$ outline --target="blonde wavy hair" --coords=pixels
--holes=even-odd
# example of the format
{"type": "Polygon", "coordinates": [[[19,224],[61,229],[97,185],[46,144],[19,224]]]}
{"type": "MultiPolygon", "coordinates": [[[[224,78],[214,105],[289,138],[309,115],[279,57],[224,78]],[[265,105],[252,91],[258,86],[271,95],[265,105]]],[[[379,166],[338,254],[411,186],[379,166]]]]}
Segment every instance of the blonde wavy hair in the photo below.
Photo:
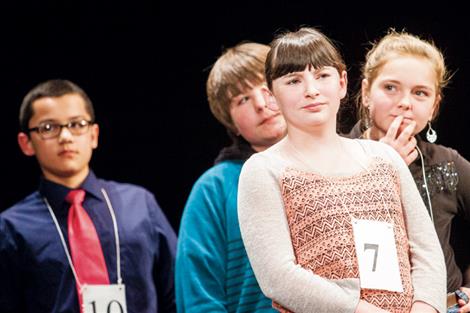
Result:
{"type": "MultiPolygon", "coordinates": [[[[436,47],[434,43],[411,34],[404,31],[398,32],[391,28],[387,34],[378,41],[372,44],[372,48],[367,53],[365,62],[362,67],[362,79],[367,80],[369,88],[373,83],[386,63],[391,60],[397,57],[408,56],[419,58],[429,61],[432,65],[435,73],[436,81],[436,99],[435,108],[432,119],[435,119],[438,114],[441,101],[443,97],[443,90],[448,84],[451,76],[447,70],[442,52],[436,47]]],[[[360,89],[356,97],[359,118],[363,126],[367,123],[369,116],[368,109],[362,104],[362,93],[360,89]]]]}

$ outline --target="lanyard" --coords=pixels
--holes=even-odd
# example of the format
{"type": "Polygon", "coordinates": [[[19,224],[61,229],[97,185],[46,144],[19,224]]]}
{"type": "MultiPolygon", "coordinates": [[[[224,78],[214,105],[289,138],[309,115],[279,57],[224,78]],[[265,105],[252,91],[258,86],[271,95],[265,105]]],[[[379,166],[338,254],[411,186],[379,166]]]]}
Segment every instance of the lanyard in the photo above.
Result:
{"type": "MultiPolygon", "coordinates": [[[[113,223],[114,232],[115,238],[116,254],[117,264],[117,282],[119,285],[122,284],[121,270],[120,261],[120,249],[118,229],[114,210],[111,203],[107,193],[102,187],[101,191],[106,201],[108,209],[110,213],[113,223]]],[[[53,220],[60,237],[67,259],[71,268],[76,281],[81,290],[82,286],[83,286],[79,280],[77,275],[67,246],[62,232],[56,217],[49,203],[45,197],[43,199],[48,209],[53,220]]]]}
{"type": "Polygon", "coordinates": [[[425,167],[425,165],[423,155],[421,151],[418,146],[416,146],[416,150],[418,151],[420,158],[421,162],[423,179],[428,203],[429,207],[429,212],[431,219],[432,222],[434,223],[433,211],[432,206],[429,190],[427,182],[425,167]]]}

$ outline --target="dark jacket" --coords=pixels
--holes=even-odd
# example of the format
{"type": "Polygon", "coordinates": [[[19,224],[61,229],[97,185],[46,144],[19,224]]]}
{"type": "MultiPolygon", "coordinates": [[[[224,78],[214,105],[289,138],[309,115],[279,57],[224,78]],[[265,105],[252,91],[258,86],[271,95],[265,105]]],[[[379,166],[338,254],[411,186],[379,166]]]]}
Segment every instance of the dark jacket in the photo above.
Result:
{"type": "MultiPolygon", "coordinates": [[[[418,148],[422,151],[426,181],[431,201],[434,224],[445,256],[447,271],[447,287],[449,292],[454,291],[462,286],[470,286],[470,247],[462,228],[470,222],[470,163],[455,150],[441,145],[428,143],[422,140],[417,135],[418,148]],[[459,229],[453,229],[453,225],[457,225],[459,229]],[[458,217],[455,222],[454,217],[458,217]]],[[[430,207],[423,177],[423,170],[421,158],[419,156],[409,167],[428,210],[430,207]]],[[[358,122],[347,136],[351,138],[360,138],[362,134],[358,122]]]]}

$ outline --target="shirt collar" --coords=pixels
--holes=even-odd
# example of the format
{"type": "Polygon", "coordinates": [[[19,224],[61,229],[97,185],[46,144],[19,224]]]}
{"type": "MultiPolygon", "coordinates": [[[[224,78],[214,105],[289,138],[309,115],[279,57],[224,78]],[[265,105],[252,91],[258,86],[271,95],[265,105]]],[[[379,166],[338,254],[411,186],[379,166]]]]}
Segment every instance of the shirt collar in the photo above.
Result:
{"type": "MultiPolygon", "coordinates": [[[[58,210],[68,208],[69,205],[66,203],[65,198],[72,189],[60,184],[51,181],[41,176],[39,187],[39,191],[42,196],[46,197],[51,206],[54,210],[58,210]]],[[[101,189],[101,184],[95,175],[91,169],[89,173],[79,188],[84,189],[87,196],[92,196],[100,200],[103,200],[101,189]]]]}
{"type": "Polygon", "coordinates": [[[103,188],[101,182],[98,180],[93,171],[90,170],[90,171],[83,183],[81,184],[80,188],[84,189],[87,193],[87,195],[91,195],[98,199],[103,200],[103,196],[101,190],[103,188]]]}

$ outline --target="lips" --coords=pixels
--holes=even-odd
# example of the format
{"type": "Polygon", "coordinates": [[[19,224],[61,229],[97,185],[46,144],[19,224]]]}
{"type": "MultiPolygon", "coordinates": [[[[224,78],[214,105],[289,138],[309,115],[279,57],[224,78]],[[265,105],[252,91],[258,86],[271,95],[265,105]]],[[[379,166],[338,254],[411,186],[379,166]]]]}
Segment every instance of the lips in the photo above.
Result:
{"type": "Polygon", "coordinates": [[[271,122],[273,120],[276,118],[281,114],[279,113],[275,113],[277,114],[274,114],[270,116],[265,118],[261,121],[260,125],[271,122]]]}
{"type": "Polygon", "coordinates": [[[73,150],[64,150],[60,151],[58,155],[62,157],[72,157],[77,154],[77,151],[73,150]]]}
{"type": "Polygon", "coordinates": [[[413,117],[408,117],[401,115],[392,115],[390,116],[394,119],[398,117],[398,116],[402,116],[403,117],[403,121],[402,122],[406,123],[410,123],[415,120],[414,119],[413,117]]]}
{"type": "Polygon", "coordinates": [[[318,108],[326,103],[314,102],[316,103],[313,103],[303,106],[302,109],[310,111],[316,111],[320,109],[318,108]]]}

